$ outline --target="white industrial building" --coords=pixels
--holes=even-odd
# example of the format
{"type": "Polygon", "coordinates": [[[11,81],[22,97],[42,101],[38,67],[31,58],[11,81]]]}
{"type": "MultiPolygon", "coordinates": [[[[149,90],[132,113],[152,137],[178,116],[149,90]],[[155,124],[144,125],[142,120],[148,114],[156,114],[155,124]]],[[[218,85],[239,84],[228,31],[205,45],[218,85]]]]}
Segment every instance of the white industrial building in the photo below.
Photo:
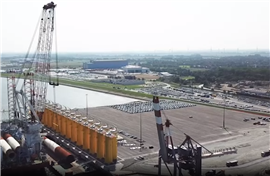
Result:
{"type": "Polygon", "coordinates": [[[149,68],[139,66],[135,65],[128,65],[121,68],[121,70],[122,70],[126,73],[148,73],[150,72],[149,68]]]}

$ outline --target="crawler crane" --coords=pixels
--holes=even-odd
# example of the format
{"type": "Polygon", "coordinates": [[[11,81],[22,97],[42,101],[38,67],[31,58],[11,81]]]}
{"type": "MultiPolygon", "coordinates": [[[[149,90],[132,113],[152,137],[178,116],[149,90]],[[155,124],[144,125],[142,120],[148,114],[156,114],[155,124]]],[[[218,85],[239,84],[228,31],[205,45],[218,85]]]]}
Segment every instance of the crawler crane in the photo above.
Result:
{"type": "MultiPolygon", "coordinates": [[[[8,123],[2,123],[1,135],[10,134],[19,142],[21,147],[19,151],[16,151],[16,160],[10,162],[16,165],[21,165],[33,163],[34,160],[41,160],[45,157],[41,155],[42,141],[40,135],[41,128],[42,126],[41,121],[45,106],[47,91],[47,87],[48,83],[54,87],[59,85],[58,76],[56,79],[52,79],[50,74],[51,62],[52,62],[51,58],[53,39],[53,35],[55,31],[55,10],[56,4],[51,2],[43,6],[41,16],[37,25],[36,30],[25,58],[25,60],[18,75],[13,74],[7,77],[8,95],[9,118],[8,123]],[[38,42],[35,52],[30,56],[30,51],[36,32],[39,27],[38,42]]],[[[58,68],[57,53],[56,55],[56,69],[58,68]]],[[[4,166],[9,167],[13,166],[9,163],[4,166]]]]}

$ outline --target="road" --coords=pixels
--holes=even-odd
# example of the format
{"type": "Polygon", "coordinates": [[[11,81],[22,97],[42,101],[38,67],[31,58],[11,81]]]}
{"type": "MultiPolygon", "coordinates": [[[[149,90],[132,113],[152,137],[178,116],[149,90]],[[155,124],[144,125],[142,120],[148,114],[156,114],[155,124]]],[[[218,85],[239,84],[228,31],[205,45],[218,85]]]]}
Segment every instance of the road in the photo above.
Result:
{"type": "Polygon", "coordinates": [[[264,163],[269,163],[269,167],[270,165],[270,157],[263,157],[261,158],[256,160],[240,165],[232,167],[228,168],[230,167],[223,167],[207,168],[202,168],[205,170],[211,170],[215,169],[220,170],[226,170],[241,169],[246,168],[251,166],[254,167],[257,165],[264,163]]]}
{"type": "MultiPolygon", "coordinates": [[[[232,175],[236,174],[253,175],[264,172],[265,169],[270,169],[270,157],[265,157],[238,166],[232,167],[204,167],[202,168],[202,172],[205,173],[212,170],[221,171],[219,170],[224,170],[226,174],[230,174],[232,175]]],[[[157,174],[157,170],[158,169],[153,166],[157,164],[157,162],[153,162],[153,158],[151,157],[141,161],[135,161],[131,159],[128,162],[127,160],[125,166],[122,168],[126,171],[132,171],[140,173],[151,174],[157,174]]],[[[166,175],[168,172],[165,166],[165,164],[162,164],[162,173],[166,175]]],[[[172,165],[168,165],[171,171],[173,171],[173,167],[172,165]]],[[[156,161],[158,161],[157,159],[156,157],[156,161]]],[[[185,171],[183,171],[184,175],[185,171]]]]}

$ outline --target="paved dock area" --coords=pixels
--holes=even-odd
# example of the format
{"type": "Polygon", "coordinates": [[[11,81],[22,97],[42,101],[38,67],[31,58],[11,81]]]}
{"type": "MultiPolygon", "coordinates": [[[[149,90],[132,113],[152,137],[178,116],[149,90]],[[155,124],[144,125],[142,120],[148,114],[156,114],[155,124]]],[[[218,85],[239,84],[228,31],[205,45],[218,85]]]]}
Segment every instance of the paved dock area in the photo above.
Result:
{"type": "MultiPolygon", "coordinates": [[[[225,110],[225,124],[226,130],[222,128],[223,121],[224,109],[210,107],[198,105],[197,106],[170,110],[164,110],[162,113],[163,124],[165,121],[166,117],[170,120],[173,125],[171,129],[174,142],[174,145],[179,145],[184,141],[185,137],[184,132],[203,145],[208,145],[219,142],[226,139],[227,140],[234,139],[244,135],[245,131],[251,130],[255,128],[267,128],[268,124],[264,126],[258,125],[253,125],[253,123],[258,121],[258,116],[251,114],[229,110],[225,110]],[[256,120],[251,120],[247,122],[243,122],[245,118],[256,118],[256,120]]],[[[154,116],[154,112],[148,112],[133,114],[126,113],[109,107],[98,107],[96,108],[89,108],[88,111],[90,118],[116,128],[139,138],[140,136],[140,115],[142,120],[142,139],[145,140],[145,147],[153,146],[153,149],[146,149],[141,152],[137,149],[133,150],[130,149],[131,146],[119,146],[118,151],[118,156],[121,158],[130,158],[141,155],[157,152],[159,148],[155,117],[154,116]]],[[[130,144],[134,144],[139,147],[139,142],[127,136],[120,134],[130,144]]],[[[77,111],[83,115],[86,113],[85,109],[80,109],[77,111]]]]}

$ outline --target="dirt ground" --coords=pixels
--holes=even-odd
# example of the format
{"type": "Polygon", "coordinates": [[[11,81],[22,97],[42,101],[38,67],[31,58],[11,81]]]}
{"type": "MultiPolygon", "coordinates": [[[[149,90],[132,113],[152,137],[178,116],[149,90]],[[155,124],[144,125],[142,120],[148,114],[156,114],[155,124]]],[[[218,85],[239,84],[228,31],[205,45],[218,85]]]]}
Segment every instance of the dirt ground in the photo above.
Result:
{"type": "Polygon", "coordinates": [[[160,77],[155,75],[149,74],[139,74],[141,75],[136,75],[136,78],[141,78],[139,79],[144,78],[146,80],[155,80],[159,78],[160,77]]]}

